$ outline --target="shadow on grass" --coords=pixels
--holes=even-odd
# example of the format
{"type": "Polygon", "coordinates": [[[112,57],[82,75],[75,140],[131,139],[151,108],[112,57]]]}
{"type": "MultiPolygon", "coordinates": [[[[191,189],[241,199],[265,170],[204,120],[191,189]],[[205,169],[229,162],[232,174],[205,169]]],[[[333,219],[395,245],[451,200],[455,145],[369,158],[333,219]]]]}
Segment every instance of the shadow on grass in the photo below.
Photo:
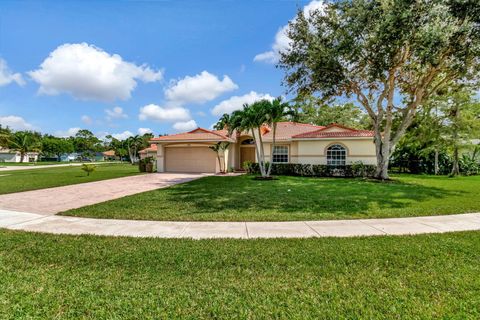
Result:
{"type": "Polygon", "coordinates": [[[243,212],[274,211],[281,213],[304,213],[348,215],[359,214],[372,210],[395,209],[411,207],[417,203],[429,200],[461,195],[463,192],[401,181],[397,179],[387,182],[381,182],[374,180],[331,178],[282,177],[273,181],[256,181],[247,175],[239,177],[209,177],[163,190],[166,194],[165,200],[180,203],[182,207],[188,207],[189,214],[216,213],[222,214],[227,211],[243,212]]]}

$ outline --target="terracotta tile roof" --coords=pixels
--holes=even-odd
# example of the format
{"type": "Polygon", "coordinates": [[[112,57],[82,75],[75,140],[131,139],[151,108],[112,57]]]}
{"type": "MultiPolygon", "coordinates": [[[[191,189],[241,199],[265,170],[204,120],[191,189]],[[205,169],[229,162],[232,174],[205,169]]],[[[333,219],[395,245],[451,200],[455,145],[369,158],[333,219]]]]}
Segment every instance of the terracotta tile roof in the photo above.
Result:
{"type": "Polygon", "coordinates": [[[198,128],[189,132],[188,132],[163,136],[151,139],[152,142],[185,141],[232,141],[234,140],[226,136],[226,130],[209,130],[201,128],[198,128]]]}
{"type": "Polygon", "coordinates": [[[102,155],[107,156],[115,156],[115,151],[113,150],[109,150],[102,153],[104,154],[102,155]]]}
{"type": "MultiPolygon", "coordinates": [[[[292,122],[278,122],[277,124],[276,137],[275,137],[277,141],[288,140],[297,135],[305,133],[315,131],[326,127],[309,124],[300,123],[292,122]]],[[[262,137],[264,141],[272,141],[273,134],[272,130],[268,130],[262,137]]]]}
{"type": "MultiPolygon", "coordinates": [[[[333,124],[326,126],[320,126],[309,124],[290,122],[277,122],[276,141],[285,141],[293,139],[297,140],[301,139],[322,138],[351,137],[373,137],[373,131],[352,129],[338,124],[333,124]],[[336,128],[341,129],[341,131],[330,131],[336,128]]],[[[153,142],[160,142],[205,141],[224,141],[235,142],[236,133],[234,133],[231,138],[227,136],[227,130],[210,130],[199,128],[192,131],[188,132],[158,137],[151,140],[153,142]]],[[[271,142],[273,135],[272,129],[266,126],[261,128],[263,133],[262,137],[264,142],[271,142]]]]}
{"type": "Polygon", "coordinates": [[[291,138],[296,139],[301,139],[322,138],[326,138],[347,137],[374,137],[374,131],[364,130],[359,130],[351,128],[346,127],[338,124],[331,124],[327,126],[318,130],[313,131],[300,134],[296,135],[291,138]],[[344,131],[328,131],[332,128],[337,128],[344,129],[344,131]]]}
{"type": "Polygon", "coordinates": [[[140,151],[139,152],[139,153],[156,152],[158,148],[157,144],[151,144],[151,146],[140,151]]]}

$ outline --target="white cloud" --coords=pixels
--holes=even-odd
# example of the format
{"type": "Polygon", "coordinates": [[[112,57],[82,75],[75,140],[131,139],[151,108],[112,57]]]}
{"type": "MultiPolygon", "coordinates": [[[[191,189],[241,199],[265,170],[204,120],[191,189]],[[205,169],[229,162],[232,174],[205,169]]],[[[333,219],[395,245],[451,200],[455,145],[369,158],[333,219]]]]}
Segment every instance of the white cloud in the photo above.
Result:
{"type": "Polygon", "coordinates": [[[190,115],[189,110],[182,107],[177,107],[165,108],[154,104],[150,104],[140,108],[139,120],[151,120],[163,122],[168,122],[183,121],[190,120],[190,115]]]}
{"type": "Polygon", "coordinates": [[[238,87],[226,74],[221,81],[216,75],[211,74],[206,71],[204,71],[199,74],[194,76],[187,76],[180,80],[172,82],[170,86],[165,91],[165,95],[168,100],[177,104],[196,103],[200,104],[214,99],[224,93],[237,89],[238,87]]]}
{"type": "Polygon", "coordinates": [[[9,68],[6,61],[5,60],[0,58],[0,86],[4,86],[14,82],[21,86],[25,85],[25,81],[20,73],[13,73],[9,68]]]}
{"type": "MultiPolygon", "coordinates": [[[[271,50],[258,54],[254,58],[255,62],[277,63],[280,57],[280,52],[285,51],[289,49],[291,40],[287,37],[288,25],[280,27],[275,36],[275,38],[271,48],[271,50]]],[[[303,8],[303,12],[306,18],[310,17],[311,13],[318,9],[320,12],[324,12],[325,5],[322,0],[313,0],[307,5],[303,8]]]]}
{"type": "Polygon", "coordinates": [[[176,122],[173,126],[174,129],[180,131],[190,131],[195,129],[198,128],[197,124],[194,119],[189,121],[183,122],[176,122]]]}
{"type": "Polygon", "coordinates": [[[139,128],[138,130],[138,134],[141,135],[143,135],[147,133],[153,133],[153,131],[149,128],[139,128]]]}
{"type": "Polygon", "coordinates": [[[81,121],[86,124],[89,125],[93,123],[93,121],[91,117],[87,115],[83,115],[81,118],[81,121]]]}
{"type": "Polygon", "coordinates": [[[124,140],[134,135],[133,133],[127,130],[121,133],[115,133],[110,135],[116,139],[120,140],[124,140]]]}
{"type": "Polygon", "coordinates": [[[145,82],[152,82],[161,80],[162,72],[153,70],[146,65],[137,65],[133,63],[124,61],[118,54],[110,54],[95,46],[84,43],[64,44],[56,48],[42,63],[38,69],[28,73],[35,82],[40,83],[39,94],[56,95],[63,93],[68,93],[78,99],[89,100],[112,101],[118,99],[125,100],[131,97],[131,93],[135,89],[138,80],[145,82]]]}
{"type": "Polygon", "coordinates": [[[128,115],[124,113],[122,108],[117,106],[112,109],[105,109],[105,113],[107,114],[107,120],[117,119],[128,118],[128,115]]]}
{"type": "Polygon", "coordinates": [[[58,137],[66,137],[75,136],[75,134],[82,129],[78,127],[69,128],[69,129],[65,131],[56,131],[54,135],[58,137]]]}
{"type": "Polygon", "coordinates": [[[211,113],[216,116],[220,116],[226,113],[228,114],[236,110],[242,109],[244,103],[248,103],[249,104],[254,102],[258,100],[265,99],[272,100],[275,98],[268,94],[259,93],[252,91],[242,96],[233,96],[228,99],[223,101],[218,104],[212,109],[211,113]]]}
{"type": "Polygon", "coordinates": [[[2,125],[2,127],[8,127],[13,130],[33,130],[34,126],[21,117],[12,115],[8,115],[10,116],[0,116],[0,125],[2,125]]]}

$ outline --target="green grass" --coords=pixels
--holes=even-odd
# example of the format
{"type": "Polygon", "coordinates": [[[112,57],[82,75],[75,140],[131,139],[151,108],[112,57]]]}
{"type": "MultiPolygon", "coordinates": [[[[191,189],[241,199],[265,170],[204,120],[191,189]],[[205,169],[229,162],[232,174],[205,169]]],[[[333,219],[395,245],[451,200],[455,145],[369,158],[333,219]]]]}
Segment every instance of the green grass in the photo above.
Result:
{"type": "Polygon", "coordinates": [[[25,162],[21,163],[13,162],[0,162],[0,167],[4,167],[17,166],[21,167],[28,166],[36,166],[55,165],[63,164],[82,163],[78,161],[68,162],[50,161],[46,161],[44,162],[25,162]]]}
{"type": "Polygon", "coordinates": [[[386,183],[356,179],[281,177],[275,181],[255,181],[249,176],[225,177],[213,176],[163,189],[143,193],[73,210],[61,214],[90,217],[159,220],[242,221],[267,221],[391,217],[397,217],[461,213],[480,211],[480,176],[450,178],[446,177],[403,175],[394,177],[395,181],[386,183]]]}
{"type": "Polygon", "coordinates": [[[97,166],[96,171],[87,176],[80,166],[46,168],[30,170],[4,171],[0,171],[0,194],[12,193],[17,192],[40,189],[68,185],[103,180],[139,174],[138,167],[127,164],[102,164],[97,166]]]}
{"type": "Polygon", "coordinates": [[[437,318],[460,319],[480,319],[480,233],[476,232],[419,236],[336,239],[204,240],[199,241],[187,240],[144,239],[83,236],[58,236],[0,230],[0,319],[231,319],[273,318],[278,319],[427,319],[437,318]]]}

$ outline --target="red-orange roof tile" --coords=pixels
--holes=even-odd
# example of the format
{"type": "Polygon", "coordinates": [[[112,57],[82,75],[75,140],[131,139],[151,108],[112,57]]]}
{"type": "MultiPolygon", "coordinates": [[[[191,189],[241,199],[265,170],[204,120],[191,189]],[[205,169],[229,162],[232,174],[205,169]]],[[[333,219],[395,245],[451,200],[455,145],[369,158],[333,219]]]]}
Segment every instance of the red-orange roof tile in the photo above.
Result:
{"type": "MultiPolygon", "coordinates": [[[[331,124],[327,126],[320,126],[309,124],[290,122],[277,122],[276,139],[278,141],[285,141],[293,139],[325,138],[346,137],[373,137],[373,131],[352,129],[338,124],[331,124]],[[330,128],[339,128],[344,130],[342,131],[329,131],[330,128]]],[[[152,142],[187,141],[224,141],[235,142],[235,133],[229,138],[227,130],[210,130],[199,128],[188,132],[158,137],[151,140],[152,142]]],[[[263,141],[267,142],[271,142],[273,137],[273,132],[271,128],[265,127],[266,130],[261,130],[265,133],[262,136],[263,141]]]]}
{"type": "MultiPolygon", "coordinates": [[[[309,124],[300,123],[292,122],[278,122],[276,132],[275,138],[277,141],[288,140],[292,138],[293,136],[309,132],[314,131],[325,128],[326,127],[309,124]]],[[[273,132],[271,129],[269,132],[265,133],[262,137],[264,141],[271,141],[273,137],[273,132]]]]}
{"type": "Polygon", "coordinates": [[[334,123],[327,126],[318,130],[313,131],[300,134],[291,137],[295,139],[310,138],[324,138],[345,137],[374,137],[374,131],[364,130],[359,130],[347,127],[340,125],[334,123]],[[333,127],[341,128],[346,131],[326,131],[333,127]]]}
{"type": "Polygon", "coordinates": [[[139,153],[156,152],[158,148],[157,144],[151,144],[150,147],[140,150],[139,153]]]}
{"type": "Polygon", "coordinates": [[[104,154],[102,155],[107,156],[115,156],[115,151],[113,150],[109,150],[102,153],[104,154]]]}
{"type": "Polygon", "coordinates": [[[214,130],[214,131],[201,128],[198,128],[189,132],[188,132],[163,136],[151,139],[152,142],[159,141],[167,141],[165,142],[172,141],[233,141],[225,135],[226,134],[226,130],[214,130]]]}

